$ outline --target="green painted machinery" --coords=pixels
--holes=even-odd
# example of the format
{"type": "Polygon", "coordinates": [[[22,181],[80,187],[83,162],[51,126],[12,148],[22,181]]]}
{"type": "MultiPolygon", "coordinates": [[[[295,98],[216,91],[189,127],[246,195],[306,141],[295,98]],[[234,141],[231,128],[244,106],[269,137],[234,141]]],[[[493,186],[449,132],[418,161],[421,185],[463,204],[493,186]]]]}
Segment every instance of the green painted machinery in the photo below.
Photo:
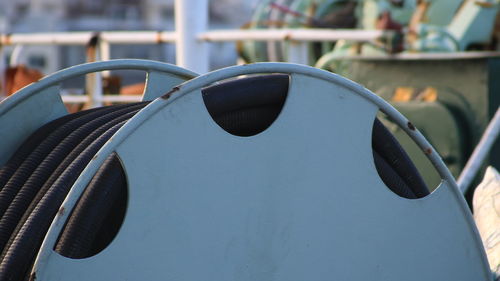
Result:
{"type": "MultiPolygon", "coordinates": [[[[322,41],[323,50],[312,52],[314,44],[310,47],[310,63],[316,66],[344,76],[364,85],[391,103],[412,120],[436,148],[451,171],[457,177],[499,105],[500,95],[500,83],[496,77],[500,77],[500,53],[494,53],[498,49],[499,27],[498,22],[499,0],[476,1],[468,0],[424,0],[416,1],[410,0],[394,1],[390,0],[324,1],[289,0],[284,1],[262,1],[255,13],[255,23],[272,16],[282,15],[283,24],[290,28],[308,27],[297,15],[293,16],[292,12],[299,12],[319,19],[341,14],[354,2],[354,7],[351,12],[357,23],[350,28],[367,30],[380,29],[393,30],[396,35],[392,40],[378,40],[362,44],[343,40],[332,42],[328,51],[322,41]],[[273,5],[277,2],[287,6],[289,10],[281,9],[281,15],[273,5]]],[[[243,54],[253,51],[262,55],[249,57],[249,61],[270,60],[285,60],[284,56],[273,56],[272,50],[264,48],[265,42],[247,42],[243,54]]],[[[429,169],[429,165],[416,147],[409,146],[412,156],[427,179],[429,186],[437,186],[440,178],[429,169]]],[[[497,144],[490,153],[489,164],[500,166],[500,151],[497,144]]],[[[395,128],[394,132],[402,143],[410,143],[395,128]]],[[[269,28],[261,24],[259,28],[269,28]]]]}
{"type": "MultiPolygon", "coordinates": [[[[345,65],[341,74],[362,84],[390,102],[413,122],[429,140],[441,156],[454,176],[458,176],[471,153],[500,104],[500,54],[467,53],[443,55],[403,55],[393,58],[373,58],[359,57],[350,59],[345,65]]],[[[407,150],[427,179],[429,186],[436,186],[440,183],[437,175],[428,169],[429,165],[420,151],[410,145],[407,150]]],[[[500,166],[500,145],[498,141],[490,153],[489,164],[498,167],[500,166]]],[[[394,133],[404,145],[409,143],[397,128],[392,127],[394,133]]]]}

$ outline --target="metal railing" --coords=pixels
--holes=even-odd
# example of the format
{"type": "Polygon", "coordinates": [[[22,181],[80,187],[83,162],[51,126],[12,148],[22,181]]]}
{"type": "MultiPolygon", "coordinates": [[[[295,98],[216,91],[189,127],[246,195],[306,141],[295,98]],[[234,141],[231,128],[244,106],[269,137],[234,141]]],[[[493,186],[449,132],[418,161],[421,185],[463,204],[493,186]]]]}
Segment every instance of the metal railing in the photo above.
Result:
{"type": "MultiPolygon", "coordinates": [[[[78,45],[83,46],[88,44],[92,39],[99,38],[99,50],[109,49],[109,45],[114,44],[118,45],[149,44],[176,43],[179,34],[174,31],[107,31],[103,32],[70,32],[36,33],[0,34],[0,47],[19,45],[78,45]]],[[[362,42],[367,42],[372,41],[387,35],[388,31],[376,30],[344,30],[338,29],[334,30],[316,29],[263,29],[261,30],[215,30],[199,33],[196,37],[196,42],[230,42],[247,40],[258,41],[289,41],[294,43],[291,48],[301,44],[313,41],[329,41],[346,40],[362,42]]],[[[109,53],[100,55],[102,60],[109,59],[109,53]]],[[[192,53],[191,56],[197,57],[197,53],[192,53]]]]}
{"type": "MultiPolygon", "coordinates": [[[[85,46],[92,42],[96,43],[95,50],[95,58],[99,60],[110,60],[110,45],[155,44],[171,43],[176,45],[176,64],[198,73],[205,73],[209,71],[209,57],[207,43],[212,42],[231,42],[247,40],[260,41],[287,41],[291,43],[288,47],[288,61],[301,64],[308,64],[308,42],[315,41],[335,41],[343,39],[361,42],[367,42],[375,40],[388,34],[388,32],[379,30],[368,31],[364,30],[293,29],[232,30],[207,30],[208,22],[208,0],[175,0],[175,13],[176,31],[117,31],[93,32],[68,32],[0,34],[0,73],[5,73],[4,46],[40,45],[74,45],[85,46]],[[189,9],[196,5],[196,9],[189,9]]],[[[88,97],[74,96],[63,96],[64,102],[91,102],[93,106],[99,106],[101,102],[110,100],[122,102],[139,99],[141,97],[103,97],[102,89],[101,74],[95,74],[92,79],[96,85],[87,86],[88,97]]],[[[0,84],[5,85],[4,77],[0,74],[0,84]]],[[[0,99],[4,92],[1,90],[0,99]]]]}
{"type": "MultiPolygon", "coordinates": [[[[72,46],[87,46],[93,39],[97,44],[96,49],[98,60],[109,60],[111,56],[110,50],[112,45],[155,44],[176,43],[180,33],[172,31],[107,31],[105,32],[65,32],[41,33],[0,34],[0,58],[4,61],[3,47],[10,46],[43,45],[72,46]]],[[[268,29],[264,30],[213,30],[200,33],[195,37],[196,44],[205,44],[209,42],[232,42],[245,40],[262,41],[286,41],[290,42],[288,49],[288,61],[301,64],[308,64],[308,50],[307,43],[313,41],[335,41],[343,39],[361,42],[371,41],[386,35],[386,32],[377,30],[371,31],[310,29],[268,29]]],[[[189,59],[184,61],[177,59],[177,64],[200,73],[208,72],[208,54],[199,53],[191,47],[189,59]],[[200,69],[200,65],[205,61],[206,66],[200,69]],[[195,66],[188,67],[196,62],[195,66]]],[[[139,100],[141,97],[102,97],[102,92],[95,87],[91,87],[95,90],[93,98],[78,96],[63,96],[65,102],[76,103],[98,100],[126,102],[139,100]]],[[[0,65],[1,74],[5,72],[5,65],[0,65]]],[[[177,57],[184,55],[178,53],[177,57]]],[[[100,104],[92,104],[97,107],[100,104]]]]}

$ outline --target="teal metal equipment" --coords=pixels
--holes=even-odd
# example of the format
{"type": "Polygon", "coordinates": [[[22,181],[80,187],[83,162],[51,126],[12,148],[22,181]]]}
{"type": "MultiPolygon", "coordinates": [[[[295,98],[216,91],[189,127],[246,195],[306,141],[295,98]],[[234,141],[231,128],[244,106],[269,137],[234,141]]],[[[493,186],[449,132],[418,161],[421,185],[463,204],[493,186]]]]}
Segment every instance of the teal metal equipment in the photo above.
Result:
{"type": "MultiPolygon", "coordinates": [[[[263,0],[258,3],[251,21],[243,28],[253,29],[282,28],[345,28],[348,26],[354,27],[354,23],[350,24],[348,18],[352,15],[354,18],[354,8],[357,4],[353,1],[339,0],[283,0],[279,1],[263,0]],[[342,26],[337,25],[340,23],[339,19],[347,19],[342,26]]],[[[246,62],[281,61],[287,61],[288,45],[292,42],[279,42],[273,41],[267,42],[245,41],[240,44],[240,54],[246,62]]],[[[310,64],[314,64],[318,57],[332,48],[333,42],[315,42],[308,44],[308,53],[310,64]]]]}
{"type": "Polygon", "coordinates": [[[304,66],[274,63],[263,63],[226,68],[200,76],[173,88],[144,108],[124,125],[93,158],[71,189],[46,236],[31,275],[39,280],[293,280],[492,280],[483,248],[469,210],[452,176],[434,149],[411,123],[385,101],[361,86],[335,74],[304,66]],[[67,259],[54,251],[54,246],[74,207],[96,172],[108,157],[114,153],[119,157],[127,177],[129,197],[124,221],[117,235],[108,247],[98,254],[84,259],[67,259]],[[203,88],[233,77],[264,73],[282,73],[290,75],[290,82],[286,102],[279,116],[269,128],[255,136],[242,137],[230,134],[216,124],[207,110],[201,92],[203,88]],[[397,196],[385,186],[375,169],[371,144],[373,122],[379,110],[385,113],[409,135],[425,153],[442,179],[439,188],[424,198],[410,200],[397,196]]]}
{"type": "Polygon", "coordinates": [[[500,1],[496,0],[476,1],[469,0],[464,2],[448,25],[444,27],[432,24],[420,24],[417,29],[417,35],[419,39],[411,44],[409,48],[411,51],[428,52],[457,52],[467,50],[473,44],[481,44],[486,45],[490,43],[500,5],[500,1]]]}
{"type": "MultiPolygon", "coordinates": [[[[345,66],[339,74],[362,84],[392,104],[418,127],[429,141],[435,147],[454,176],[458,177],[471,153],[500,105],[500,83],[498,79],[500,72],[500,53],[472,52],[462,52],[460,53],[423,54],[403,54],[390,57],[373,56],[373,57],[360,56],[345,58],[339,61],[345,66]],[[406,100],[398,99],[398,94],[405,88],[408,94],[406,100]],[[425,97],[427,90],[433,93],[427,98],[425,97]]],[[[419,149],[414,146],[404,146],[412,142],[395,125],[391,130],[408,152],[431,188],[439,184],[440,178],[432,169],[419,149]]],[[[485,164],[500,167],[500,143],[496,142],[485,164]]],[[[467,198],[471,199],[473,188],[471,188],[467,198]]]]}

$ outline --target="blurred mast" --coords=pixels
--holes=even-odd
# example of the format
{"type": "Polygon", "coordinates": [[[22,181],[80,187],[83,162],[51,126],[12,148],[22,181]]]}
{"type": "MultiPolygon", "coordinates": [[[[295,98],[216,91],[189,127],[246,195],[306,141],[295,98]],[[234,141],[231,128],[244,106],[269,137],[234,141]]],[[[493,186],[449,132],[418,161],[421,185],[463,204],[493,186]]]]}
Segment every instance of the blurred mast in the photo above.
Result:
{"type": "Polygon", "coordinates": [[[180,66],[201,74],[205,73],[209,71],[209,60],[208,47],[206,43],[198,39],[198,35],[203,33],[207,30],[208,22],[208,0],[175,0],[175,6],[174,4],[175,14],[176,44],[176,64],[180,66]]]}

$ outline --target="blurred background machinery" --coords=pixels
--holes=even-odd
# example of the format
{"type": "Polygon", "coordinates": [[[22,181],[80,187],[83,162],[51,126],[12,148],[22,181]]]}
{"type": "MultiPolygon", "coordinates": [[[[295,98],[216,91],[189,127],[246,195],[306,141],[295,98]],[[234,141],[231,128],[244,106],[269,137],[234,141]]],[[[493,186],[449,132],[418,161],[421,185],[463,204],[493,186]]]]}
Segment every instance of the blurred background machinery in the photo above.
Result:
{"type": "MultiPolygon", "coordinates": [[[[352,42],[345,40],[333,42],[318,42],[309,44],[308,49],[310,64],[342,75],[362,84],[381,96],[410,118],[436,148],[452,172],[457,178],[489,121],[495,113],[500,104],[500,61],[499,44],[500,32],[499,1],[450,0],[446,1],[412,0],[366,0],[362,1],[344,0],[293,0],[271,1],[260,1],[248,28],[327,28],[367,30],[377,29],[387,31],[387,36],[368,43],[352,42]]],[[[245,42],[239,44],[241,57],[247,62],[274,60],[286,60],[286,47],[294,42],[245,42]]],[[[416,147],[408,147],[410,153],[425,176],[429,186],[436,187],[439,183],[438,176],[429,170],[429,165],[416,147]]],[[[490,154],[490,163],[498,167],[500,163],[500,146],[497,142],[490,154]]],[[[393,132],[404,145],[407,141],[394,128],[393,132]]],[[[386,120],[387,125],[392,121],[386,120]]]]}

